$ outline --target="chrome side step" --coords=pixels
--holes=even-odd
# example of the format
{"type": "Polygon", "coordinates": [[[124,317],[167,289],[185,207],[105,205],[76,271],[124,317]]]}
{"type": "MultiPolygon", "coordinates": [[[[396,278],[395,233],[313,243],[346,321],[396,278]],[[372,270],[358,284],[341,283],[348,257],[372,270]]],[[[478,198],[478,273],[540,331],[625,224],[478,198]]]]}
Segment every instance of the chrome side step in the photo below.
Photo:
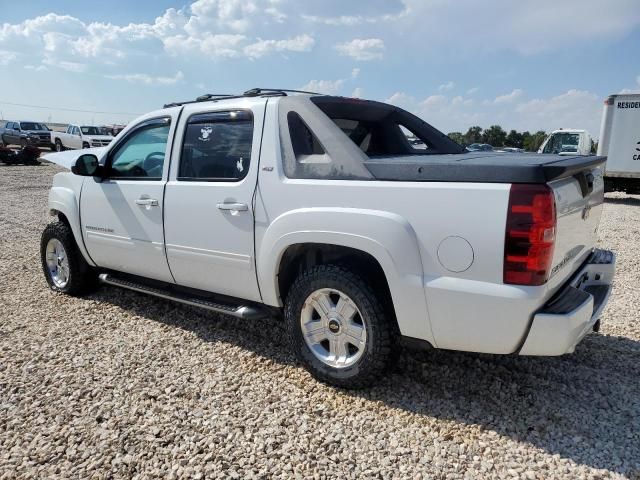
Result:
{"type": "Polygon", "coordinates": [[[106,284],[158,297],[163,299],[177,302],[188,305],[205,309],[243,319],[253,320],[266,318],[270,316],[268,311],[257,307],[241,305],[228,305],[193,296],[180,292],[172,292],[116,277],[110,274],[104,273],[99,275],[100,282],[106,284]]]}

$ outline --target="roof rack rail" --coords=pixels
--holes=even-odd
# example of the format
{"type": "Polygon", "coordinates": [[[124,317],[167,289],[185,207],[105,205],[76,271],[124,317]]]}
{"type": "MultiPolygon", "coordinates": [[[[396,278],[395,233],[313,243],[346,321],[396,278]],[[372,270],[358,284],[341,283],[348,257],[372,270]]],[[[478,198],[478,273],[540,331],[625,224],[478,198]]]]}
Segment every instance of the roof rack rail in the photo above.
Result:
{"type": "Polygon", "coordinates": [[[288,89],[255,88],[243,92],[241,95],[221,94],[204,94],[198,97],[194,100],[179,102],[174,102],[163,105],[163,108],[167,108],[202,102],[209,101],[214,101],[228,99],[233,99],[249,97],[266,96],[287,96],[288,93],[295,93],[315,95],[323,95],[319,93],[307,91],[288,89]]]}
{"type": "Polygon", "coordinates": [[[254,88],[247,91],[242,95],[252,97],[250,96],[269,95],[277,95],[286,96],[287,93],[296,93],[316,95],[321,95],[320,93],[308,91],[288,89],[268,88],[254,88]]]}

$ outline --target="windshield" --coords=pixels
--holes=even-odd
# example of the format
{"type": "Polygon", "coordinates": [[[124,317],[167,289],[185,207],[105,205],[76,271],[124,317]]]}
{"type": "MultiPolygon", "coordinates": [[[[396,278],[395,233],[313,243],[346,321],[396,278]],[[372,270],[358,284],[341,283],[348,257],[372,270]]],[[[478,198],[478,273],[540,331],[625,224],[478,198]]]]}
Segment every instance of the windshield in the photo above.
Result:
{"type": "Polygon", "coordinates": [[[29,122],[22,122],[20,123],[22,131],[23,130],[30,131],[47,131],[47,128],[43,125],[39,123],[29,122]]]}
{"type": "Polygon", "coordinates": [[[555,133],[548,141],[543,150],[543,153],[552,153],[557,154],[563,152],[577,152],[580,134],[576,133],[555,133]]]}
{"type": "Polygon", "coordinates": [[[86,135],[103,135],[103,134],[98,127],[92,126],[82,126],[81,129],[82,133],[86,135]]]}

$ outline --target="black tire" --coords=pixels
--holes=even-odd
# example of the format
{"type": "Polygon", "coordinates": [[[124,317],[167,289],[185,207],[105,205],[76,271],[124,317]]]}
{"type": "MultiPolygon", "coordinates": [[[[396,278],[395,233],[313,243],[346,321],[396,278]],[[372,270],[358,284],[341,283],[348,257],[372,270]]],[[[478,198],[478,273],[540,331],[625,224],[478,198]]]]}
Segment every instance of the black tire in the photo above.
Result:
{"type": "Polygon", "coordinates": [[[42,232],[40,250],[42,267],[47,282],[52,290],[75,296],[80,296],[91,292],[96,289],[98,284],[97,279],[97,272],[88,264],[79,250],[71,229],[65,222],[59,221],[48,225],[42,232]],[[64,248],[68,262],[69,275],[66,284],[62,287],[55,284],[47,263],[47,245],[51,239],[56,239],[61,243],[64,248]]]}
{"type": "Polygon", "coordinates": [[[64,147],[62,144],[61,140],[56,138],[54,143],[54,147],[55,151],[60,152],[64,151],[64,147]]]}
{"type": "Polygon", "coordinates": [[[82,149],[86,149],[90,148],[90,144],[86,142],[83,142],[82,147],[82,149]]]}
{"type": "Polygon", "coordinates": [[[295,281],[288,293],[285,305],[285,320],[290,346],[300,361],[316,379],[337,387],[354,389],[367,387],[380,378],[387,368],[391,360],[394,342],[394,330],[392,320],[386,315],[383,304],[365,279],[354,269],[336,265],[320,265],[303,272],[295,281]],[[367,337],[362,356],[353,364],[347,367],[338,368],[328,365],[314,355],[304,339],[301,323],[302,310],[306,300],[314,292],[321,289],[334,289],[344,293],[354,302],[361,314],[367,337]]]}

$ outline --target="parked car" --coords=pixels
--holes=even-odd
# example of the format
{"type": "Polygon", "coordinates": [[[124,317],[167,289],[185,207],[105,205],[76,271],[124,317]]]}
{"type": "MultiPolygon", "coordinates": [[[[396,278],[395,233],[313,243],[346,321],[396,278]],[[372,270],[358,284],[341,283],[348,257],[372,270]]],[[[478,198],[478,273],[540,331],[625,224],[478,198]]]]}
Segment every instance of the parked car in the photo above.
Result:
{"type": "Polygon", "coordinates": [[[51,147],[51,134],[49,129],[42,123],[29,121],[7,121],[4,127],[0,129],[0,146],[18,145],[23,148],[27,146],[44,147],[51,147]]]}
{"type": "Polygon", "coordinates": [[[524,153],[527,151],[526,150],[522,148],[512,147],[503,147],[500,149],[504,152],[511,153],[524,153]]]}
{"type": "Polygon", "coordinates": [[[578,155],[590,155],[592,147],[592,138],[586,130],[576,129],[560,129],[554,131],[548,136],[540,147],[537,153],[546,154],[555,154],[571,156],[578,155]]]}
{"type": "Polygon", "coordinates": [[[634,194],[640,194],[640,94],[619,94],[609,96],[605,102],[598,146],[598,155],[608,156],[605,174],[605,186],[607,190],[616,191],[624,191],[634,194]]]}
{"type": "Polygon", "coordinates": [[[112,135],[105,134],[101,127],[93,126],[84,126],[69,124],[65,132],[51,132],[51,143],[56,151],[61,151],[65,149],[82,149],[86,148],[107,146],[113,139],[112,135]]]}
{"type": "Polygon", "coordinates": [[[58,218],[42,232],[40,253],[44,275],[51,289],[73,295],[85,294],[99,282],[253,321],[266,316],[282,318],[292,350],[314,376],[339,387],[360,387],[374,382],[384,371],[399,344],[426,345],[436,348],[501,354],[552,355],[569,354],[588,332],[598,329],[600,316],[608,299],[615,269],[615,254],[595,248],[603,201],[603,157],[480,153],[469,155],[448,137],[410,113],[385,103],[321,95],[298,95],[285,91],[256,89],[234,97],[207,96],[190,102],[172,104],[134,120],[107,148],[49,154],[45,158],[73,170],[55,175],[49,197],[49,212],[58,218]],[[406,128],[428,148],[416,150],[401,131],[406,128]]]}
{"type": "Polygon", "coordinates": [[[473,143],[465,148],[469,151],[493,151],[494,149],[495,148],[491,145],[487,144],[473,143]]]}

